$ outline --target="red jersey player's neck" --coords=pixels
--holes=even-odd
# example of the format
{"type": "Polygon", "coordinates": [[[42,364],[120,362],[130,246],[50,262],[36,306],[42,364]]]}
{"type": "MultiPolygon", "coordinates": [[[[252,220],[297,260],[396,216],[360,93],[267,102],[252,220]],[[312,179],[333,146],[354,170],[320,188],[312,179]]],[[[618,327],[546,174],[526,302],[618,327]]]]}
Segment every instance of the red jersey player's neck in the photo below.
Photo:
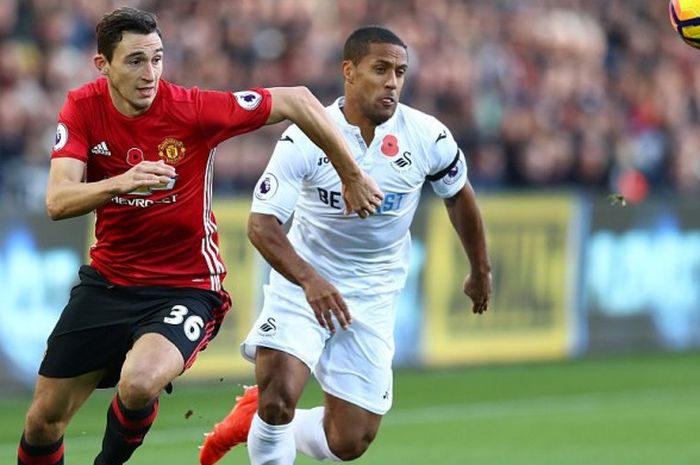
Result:
{"type": "MultiPolygon", "coordinates": [[[[113,86],[108,81],[107,86],[110,100],[114,109],[123,116],[130,118],[134,118],[144,114],[150,110],[155,102],[155,97],[147,107],[136,106],[126,98],[113,86]]],[[[154,90],[157,96],[157,89],[154,90]]]]}

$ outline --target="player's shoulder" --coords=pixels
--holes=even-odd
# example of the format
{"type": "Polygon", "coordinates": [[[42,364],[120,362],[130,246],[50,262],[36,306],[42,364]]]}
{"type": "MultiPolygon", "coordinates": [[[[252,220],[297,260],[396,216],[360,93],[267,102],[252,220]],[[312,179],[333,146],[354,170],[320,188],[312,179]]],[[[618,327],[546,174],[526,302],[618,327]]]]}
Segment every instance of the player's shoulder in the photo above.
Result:
{"type": "Polygon", "coordinates": [[[196,86],[192,87],[186,87],[161,79],[159,83],[158,92],[154,106],[155,110],[151,115],[155,118],[161,118],[165,115],[167,115],[168,120],[174,123],[191,127],[196,124],[197,116],[204,109],[211,111],[220,111],[218,107],[199,105],[199,96],[202,90],[196,86]]]}
{"type": "Polygon", "coordinates": [[[189,103],[194,102],[200,90],[198,87],[185,87],[163,79],[161,79],[159,83],[159,91],[164,99],[167,100],[178,103],[189,103]]]}
{"type": "Polygon", "coordinates": [[[417,109],[404,104],[399,104],[397,111],[397,116],[404,129],[406,131],[419,137],[433,142],[446,130],[446,126],[434,116],[417,109]]]}
{"type": "Polygon", "coordinates": [[[105,77],[101,77],[86,83],[76,88],[70,90],[67,94],[67,100],[76,103],[80,103],[102,98],[108,91],[107,79],[105,77]]]}

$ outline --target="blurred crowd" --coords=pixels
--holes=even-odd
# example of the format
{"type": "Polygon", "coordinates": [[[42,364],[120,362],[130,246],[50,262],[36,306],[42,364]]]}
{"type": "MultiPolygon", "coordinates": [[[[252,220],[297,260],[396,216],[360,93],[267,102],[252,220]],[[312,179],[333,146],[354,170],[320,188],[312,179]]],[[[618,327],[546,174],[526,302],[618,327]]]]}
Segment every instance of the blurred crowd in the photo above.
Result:
{"type": "MultiPolygon", "coordinates": [[[[377,23],[393,29],[409,46],[409,71],[402,101],[434,115],[446,123],[467,153],[471,180],[480,189],[538,188],[595,189],[641,197],[650,192],[700,192],[700,52],[683,43],[669,24],[666,1],[608,0],[221,0],[0,0],[0,190],[22,203],[41,204],[57,115],[68,90],[98,76],[91,59],[95,52],[94,27],[102,15],[122,4],[157,12],[165,46],[165,79],[183,85],[232,91],[257,86],[306,85],[327,105],[342,93],[340,64],[343,41],[355,27],[377,23]]],[[[282,128],[275,126],[223,143],[217,153],[216,192],[248,192],[262,170],[282,128]]]]}

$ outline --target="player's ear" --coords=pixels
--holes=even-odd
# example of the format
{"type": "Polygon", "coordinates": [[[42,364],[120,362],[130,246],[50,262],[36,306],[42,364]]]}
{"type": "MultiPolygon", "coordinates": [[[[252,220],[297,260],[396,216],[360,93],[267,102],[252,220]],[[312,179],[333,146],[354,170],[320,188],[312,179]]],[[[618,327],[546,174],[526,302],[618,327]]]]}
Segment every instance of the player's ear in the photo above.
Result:
{"type": "Polygon", "coordinates": [[[104,56],[105,55],[100,54],[96,54],[93,58],[93,62],[95,66],[102,75],[107,75],[109,70],[109,63],[104,56]]]}
{"type": "Polygon", "coordinates": [[[351,60],[344,60],[342,64],[342,72],[344,80],[349,83],[353,83],[355,78],[356,70],[355,66],[351,60]]]}

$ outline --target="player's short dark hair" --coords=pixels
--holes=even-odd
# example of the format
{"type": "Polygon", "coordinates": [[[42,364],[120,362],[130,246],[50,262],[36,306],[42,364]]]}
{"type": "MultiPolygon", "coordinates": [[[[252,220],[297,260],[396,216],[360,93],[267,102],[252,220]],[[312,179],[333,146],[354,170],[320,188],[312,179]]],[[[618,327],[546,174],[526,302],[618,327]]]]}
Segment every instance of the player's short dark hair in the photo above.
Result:
{"type": "Polygon", "coordinates": [[[130,32],[147,35],[156,32],[162,38],[161,32],[158,28],[155,14],[129,7],[122,7],[114,11],[105,15],[96,26],[97,52],[104,55],[108,62],[112,60],[114,51],[123,37],[123,32],[130,32]]]}
{"type": "Polygon", "coordinates": [[[388,29],[380,26],[365,26],[355,30],[347,39],[344,46],[343,60],[349,60],[356,64],[360,62],[369,52],[369,45],[373,43],[383,43],[397,45],[407,49],[407,46],[398,36],[388,29]]]}

